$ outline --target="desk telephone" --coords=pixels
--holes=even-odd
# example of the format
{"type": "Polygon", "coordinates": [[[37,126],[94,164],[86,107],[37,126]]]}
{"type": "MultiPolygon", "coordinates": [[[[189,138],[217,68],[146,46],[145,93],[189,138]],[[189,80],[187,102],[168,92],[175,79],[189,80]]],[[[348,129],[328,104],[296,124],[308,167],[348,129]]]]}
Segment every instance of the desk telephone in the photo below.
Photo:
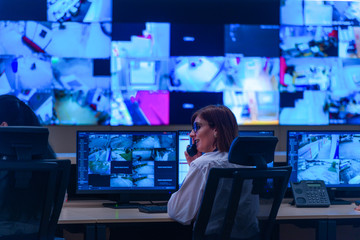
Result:
{"type": "Polygon", "coordinates": [[[320,180],[304,180],[297,183],[291,182],[292,192],[293,192],[294,200],[296,207],[329,207],[330,205],[330,201],[326,187],[324,181],[320,180]]]}

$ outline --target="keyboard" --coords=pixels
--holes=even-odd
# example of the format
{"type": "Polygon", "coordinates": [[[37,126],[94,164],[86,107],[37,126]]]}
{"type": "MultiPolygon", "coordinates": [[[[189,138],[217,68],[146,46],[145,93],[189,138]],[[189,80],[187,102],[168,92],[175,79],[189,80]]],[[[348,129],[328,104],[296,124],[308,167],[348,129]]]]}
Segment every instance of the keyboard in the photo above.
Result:
{"type": "Polygon", "coordinates": [[[138,208],[140,212],[149,213],[166,213],[167,211],[167,205],[142,205],[138,207],[138,208]]]}

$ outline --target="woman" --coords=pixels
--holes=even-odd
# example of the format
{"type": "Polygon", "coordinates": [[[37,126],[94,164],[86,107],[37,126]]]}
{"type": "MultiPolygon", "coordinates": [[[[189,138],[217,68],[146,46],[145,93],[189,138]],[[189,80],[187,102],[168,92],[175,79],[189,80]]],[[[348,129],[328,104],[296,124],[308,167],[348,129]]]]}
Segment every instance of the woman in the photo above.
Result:
{"type": "MultiPolygon", "coordinates": [[[[185,151],[185,156],[189,165],[189,171],[180,189],[172,195],[168,203],[168,213],[170,217],[183,224],[191,224],[195,219],[200,206],[207,178],[211,168],[224,168],[245,167],[229,163],[228,158],[228,154],[232,141],[238,136],[238,126],[234,115],[229,108],[222,106],[217,106],[211,105],[201,109],[194,113],[191,120],[193,128],[190,134],[193,143],[196,143],[198,153],[192,157],[185,151]]],[[[252,182],[246,182],[243,187],[242,197],[239,203],[239,210],[235,222],[235,227],[231,234],[232,238],[247,239],[253,239],[259,231],[256,217],[258,206],[258,197],[251,194],[252,182]]],[[[209,222],[206,235],[216,235],[218,228],[222,225],[218,224],[224,213],[226,197],[219,197],[214,204],[215,208],[209,222]]],[[[229,192],[231,186],[223,183],[217,194],[221,196],[229,192]]]]}

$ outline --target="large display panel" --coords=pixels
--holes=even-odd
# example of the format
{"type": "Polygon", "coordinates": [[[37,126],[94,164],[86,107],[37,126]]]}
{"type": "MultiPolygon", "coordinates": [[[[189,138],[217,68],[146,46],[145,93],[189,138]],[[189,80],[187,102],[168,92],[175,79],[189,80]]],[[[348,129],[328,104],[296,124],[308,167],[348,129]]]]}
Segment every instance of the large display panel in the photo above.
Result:
{"type": "Polygon", "coordinates": [[[157,131],[150,132],[138,131],[129,132],[109,131],[77,131],[77,193],[97,194],[102,193],[107,193],[115,196],[118,202],[136,200],[155,200],[161,198],[168,198],[172,192],[177,191],[177,178],[178,174],[177,153],[177,133],[174,131],[165,132],[157,131]]]}
{"type": "Polygon", "coordinates": [[[297,131],[289,130],[287,134],[287,163],[293,167],[290,181],[297,182],[303,180],[323,180],[328,188],[332,190],[339,190],[346,191],[353,190],[358,191],[360,187],[360,131],[309,131],[299,130],[297,131]]]}
{"type": "Polygon", "coordinates": [[[202,1],[175,1],[170,4],[163,1],[127,0],[36,0],[36,9],[25,1],[15,0],[14,4],[0,2],[0,94],[14,94],[30,105],[43,125],[106,125],[115,126],[188,124],[187,116],[205,104],[224,104],[234,112],[239,125],[323,125],[340,124],[355,125],[360,123],[360,24],[359,3],[355,1],[273,0],[229,1],[225,4],[219,1],[208,2],[205,7],[202,1]],[[178,95],[206,95],[200,100],[190,100],[181,105],[178,95]],[[189,112],[183,118],[173,117],[177,110],[189,112]],[[181,9],[187,9],[187,18],[183,17],[181,9]]]}

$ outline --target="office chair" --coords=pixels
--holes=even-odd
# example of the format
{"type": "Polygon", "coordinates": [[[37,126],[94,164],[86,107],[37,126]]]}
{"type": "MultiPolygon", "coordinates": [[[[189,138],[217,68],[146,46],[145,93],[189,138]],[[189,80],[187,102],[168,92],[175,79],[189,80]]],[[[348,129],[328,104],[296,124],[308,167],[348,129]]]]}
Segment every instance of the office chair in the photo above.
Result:
{"type": "Polygon", "coordinates": [[[70,160],[45,160],[40,161],[0,161],[0,239],[13,240],[19,240],[23,239],[32,240],[45,240],[54,239],[57,222],[60,214],[69,177],[70,164],[70,160]]]}
{"type": "Polygon", "coordinates": [[[210,170],[204,193],[203,198],[196,221],[194,226],[193,235],[194,240],[206,239],[206,229],[210,219],[212,210],[216,205],[215,201],[219,183],[223,179],[230,179],[232,182],[232,186],[230,194],[228,197],[228,203],[220,231],[215,239],[230,239],[231,232],[233,227],[238,208],[238,204],[241,197],[242,188],[244,181],[248,180],[267,179],[272,179],[277,187],[274,188],[272,194],[267,192],[260,194],[260,206],[258,218],[261,222],[260,235],[259,239],[270,239],[278,210],[284,196],[291,170],[290,166],[279,167],[263,170],[259,169],[237,168],[214,168],[210,170]],[[269,195],[274,195],[272,201],[269,195]]]}
{"type": "Polygon", "coordinates": [[[291,166],[268,168],[266,163],[273,161],[275,148],[277,141],[277,137],[238,137],[233,142],[230,148],[229,155],[229,162],[242,165],[254,166],[250,168],[214,168],[210,170],[205,188],[201,205],[194,225],[193,234],[193,240],[212,239],[231,239],[231,234],[235,225],[236,216],[241,213],[242,209],[238,208],[241,197],[244,193],[244,189],[249,188],[257,201],[259,199],[259,206],[258,213],[254,213],[258,220],[260,232],[255,237],[247,236],[242,237],[245,238],[266,240],[271,239],[273,227],[276,220],[276,217],[286,190],[291,172],[291,166]],[[213,212],[219,211],[217,199],[220,198],[227,203],[220,222],[217,223],[218,227],[216,234],[208,235],[207,230],[211,221],[213,212]]]}

